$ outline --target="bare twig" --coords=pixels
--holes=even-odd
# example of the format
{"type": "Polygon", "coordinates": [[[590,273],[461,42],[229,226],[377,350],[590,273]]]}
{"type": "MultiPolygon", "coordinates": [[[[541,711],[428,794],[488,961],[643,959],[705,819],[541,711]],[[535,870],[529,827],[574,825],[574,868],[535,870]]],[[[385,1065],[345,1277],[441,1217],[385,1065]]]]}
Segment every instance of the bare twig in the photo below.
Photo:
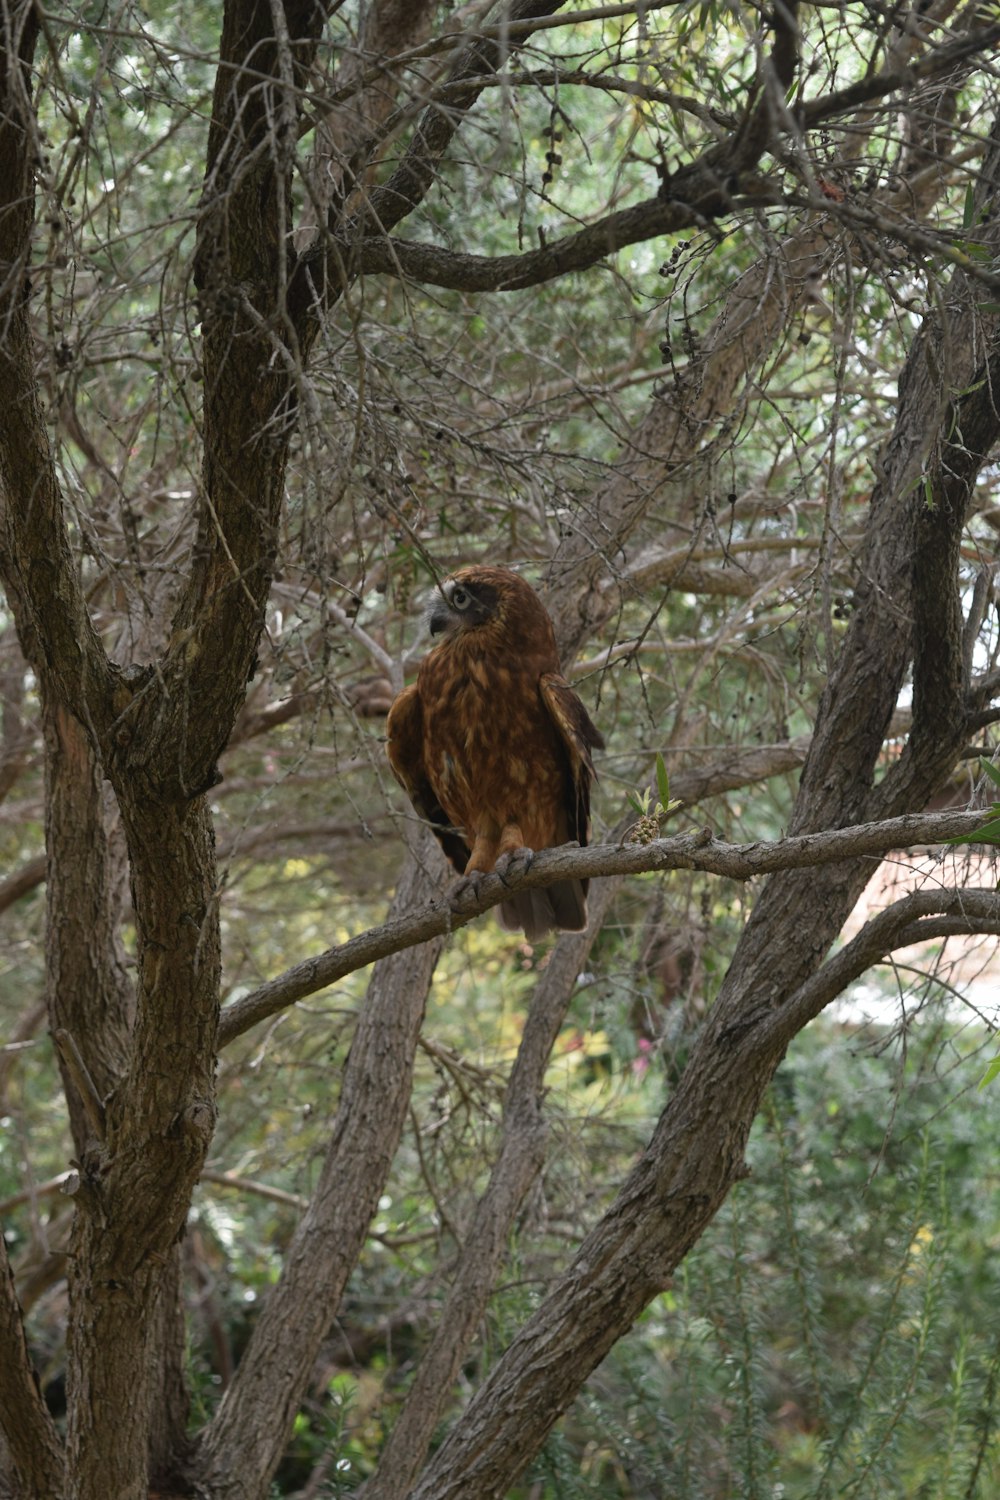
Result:
{"type": "Polygon", "coordinates": [[[106,1131],[106,1120],[104,1106],[74,1038],[66,1028],[57,1028],[52,1035],[63,1062],[79,1094],[89,1122],[97,1139],[103,1142],[106,1131]]]}

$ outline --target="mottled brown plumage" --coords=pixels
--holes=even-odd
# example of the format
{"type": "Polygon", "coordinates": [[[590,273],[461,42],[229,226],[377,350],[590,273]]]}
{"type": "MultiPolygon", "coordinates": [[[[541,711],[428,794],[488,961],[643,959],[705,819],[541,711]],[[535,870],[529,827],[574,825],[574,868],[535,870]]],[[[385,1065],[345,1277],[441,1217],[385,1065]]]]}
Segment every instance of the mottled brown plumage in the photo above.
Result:
{"type": "MultiPolygon", "coordinates": [[[[497,869],[501,874],[534,851],[574,841],[584,846],[588,839],[590,790],[594,775],[590,749],[604,745],[586,710],[561,673],[551,620],[531,586],[509,569],[470,566],[445,581],[430,616],[431,633],[445,637],[423,660],[416,682],[397,697],[388,714],[388,756],[392,770],[418,812],[430,821],[451,863],[468,880],[497,869]]],[[[586,923],[586,882],[570,879],[541,890],[519,892],[500,905],[501,924],[535,939],[551,929],[580,930],[586,923]]]]}

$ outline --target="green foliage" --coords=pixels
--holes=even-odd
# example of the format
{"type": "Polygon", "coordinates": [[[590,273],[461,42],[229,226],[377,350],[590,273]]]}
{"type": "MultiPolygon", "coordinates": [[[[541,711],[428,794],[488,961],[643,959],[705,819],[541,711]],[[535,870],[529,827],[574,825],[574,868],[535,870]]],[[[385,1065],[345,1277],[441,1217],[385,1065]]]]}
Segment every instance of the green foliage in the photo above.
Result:
{"type": "Polygon", "coordinates": [[[629,831],[629,841],[646,844],[658,837],[661,828],[671,814],[683,805],[681,799],[671,799],[668,775],[662,754],[658,751],[655,758],[655,776],[659,796],[654,805],[650,789],[644,789],[641,794],[629,793],[628,802],[639,815],[639,822],[629,831]]]}
{"type": "Polygon", "coordinates": [[[1000,1171],[1000,1152],[990,1127],[990,1107],[970,1085],[976,1062],[966,1055],[957,1073],[942,1068],[937,1027],[929,1023],[910,1032],[905,1050],[880,1036],[822,1022],[800,1039],[779,1076],[747,1150],[752,1171],[683,1266],[674,1286],[651,1306],[631,1334],[606,1360],[517,1495],[569,1500],[584,1496],[724,1500],[780,1494],[793,1500],[909,1495],[939,1500],[990,1496],[1000,1478],[999,1340],[992,1320],[982,1316],[1000,1294],[994,1250],[1000,1227],[993,1193],[982,1190],[1000,1171]],[[895,1097],[893,1129],[886,1131],[884,1100],[895,1097]]]}

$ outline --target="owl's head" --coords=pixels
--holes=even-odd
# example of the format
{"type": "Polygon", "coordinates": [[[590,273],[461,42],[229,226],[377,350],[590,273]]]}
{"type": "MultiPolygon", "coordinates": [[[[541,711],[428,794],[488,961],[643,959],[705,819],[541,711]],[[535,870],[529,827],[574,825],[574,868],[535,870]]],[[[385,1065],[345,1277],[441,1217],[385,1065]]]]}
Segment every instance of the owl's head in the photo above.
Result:
{"type": "Polygon", "coordinates": [[[428,623],[431,636],[442,637],[441,646],[454,645],[477,653],[502,650],[515,655],[543,656],[549,664],[543,670],[558,668],[552,623],[534,588],[520,576],[505,567],[473,566],[458,571],[444,580],[431,607],[428,623]]]}
{"type": "Polygon", "coordinates": [[[519,615],[534,618],[545,612],[532,586],[511,570],[499,567],[471,566],[455,573],[444,580],[432,605],[429,620],[430,633],[435,636],[480,628],[493,624],[507,624],[519,615]]]}
{"type": "MultiPolygon", "coordinates": [[[[444,580],[432,605],[429,621],[429,629],[432,636],[449,635],[487,625],[496,618],[500,605],[501,593],[493,576],[504,570],[479,568],[467,568],[444,580]]],[[[514,574],[503,575],[520,582],[514,574]]]]}

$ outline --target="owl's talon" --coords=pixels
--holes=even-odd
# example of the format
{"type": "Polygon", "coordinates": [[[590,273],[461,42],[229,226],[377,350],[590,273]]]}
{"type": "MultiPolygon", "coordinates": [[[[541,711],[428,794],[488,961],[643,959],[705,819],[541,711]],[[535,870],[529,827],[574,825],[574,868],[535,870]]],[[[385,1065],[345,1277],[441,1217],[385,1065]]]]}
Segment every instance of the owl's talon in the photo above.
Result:
{"type": "Polygon", "coordinates": [[[530,869],[534,859],[534,852],[530,847],[522,846],[502,855],[495,862],[494,871],[499,877],[504,885],[508,886],[512,881],[524,875],[530,869]]]}
{"type": "Polygon", "coordinates": [[[463,899],[470,891],[478,902],[480,885],[483,878],[483,872],[474,870],[460,877],[450,888],[447,893],[449,905],[453,911],[458,912],[463,904],[463,899]]]}

